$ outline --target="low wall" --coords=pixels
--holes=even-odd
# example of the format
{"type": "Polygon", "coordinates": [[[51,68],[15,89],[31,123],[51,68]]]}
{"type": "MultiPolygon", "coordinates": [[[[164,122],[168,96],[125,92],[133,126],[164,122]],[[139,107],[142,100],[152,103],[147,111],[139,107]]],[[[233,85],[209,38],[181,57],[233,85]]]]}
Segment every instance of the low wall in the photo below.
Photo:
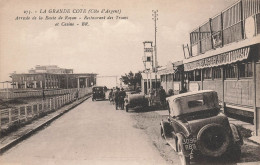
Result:
{"type": "MultiPolygon", "coordinates": [[[[42,90],[37,90],[39,91],[1,91],[0,94],[0,99],[11,99],[18,98],[35,97],[42,97],[43,93],[42,90]]],[[[74,93],[79,89],[75,88],[71,88],[73,89],[69,89],[51,90],[45,90],[44,92],[45,96],[62,95],[72,93],[74,93]]],[[[80,88],[80,91],[82,91],[86,90],[91,91],[91,88],[80,88]]]]}
{"type": "Polygon", "coordinates": [[[15,125],[19,125],[27,122],[47,113],[53,112],[65,105],[70,103],[74,101],[79,98],[81,98],[89,94],[91,94],[91,88],[83,88],[79,90],[78,95],[76,91],[74,92],[73,90],[69,91],[72,93],[65,94],[61,96],[58,96],[30,104],[19,106],[13,108],[3,109],[0,110],[0,133],[1,133],[3,129],[7,129],[12,126],[15,125]]]}

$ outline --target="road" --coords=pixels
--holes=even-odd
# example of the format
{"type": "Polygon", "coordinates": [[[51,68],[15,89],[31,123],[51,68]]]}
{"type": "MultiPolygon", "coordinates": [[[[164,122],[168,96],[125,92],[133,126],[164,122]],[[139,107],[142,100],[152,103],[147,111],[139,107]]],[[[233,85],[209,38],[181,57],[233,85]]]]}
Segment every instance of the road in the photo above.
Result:
{"type": "Polygon", "coordinates": [[[149,165],[168,164],[160,155],[158,151],[151,142],[143,130],[135,128],[136,122],[131,116],[131,114],[121,110],[116,111],[113,106],[106,101],[97,101],[93,102],[89,99],[77,107],[65,114],[45,128],[6,152],[0,157],[0,165],[15,164],[23,165],[58,164],[85,164],[97,165],[102,164],[125,165],[129,164],[138,165],[149,165]]]}

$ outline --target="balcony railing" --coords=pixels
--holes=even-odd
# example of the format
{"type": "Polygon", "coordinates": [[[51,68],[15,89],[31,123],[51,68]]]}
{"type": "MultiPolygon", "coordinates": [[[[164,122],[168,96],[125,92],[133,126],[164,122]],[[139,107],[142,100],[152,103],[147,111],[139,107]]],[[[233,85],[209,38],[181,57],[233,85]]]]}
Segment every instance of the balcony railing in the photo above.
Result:
{"type": "Polygon", "coordinates": [[[248,18],[253,18],[254,23],[253,26],[254,30],[253,35],[260,34],[260,0],[240,0],[228,8],[224,10],[218,14],[214,17],[210,18],[207,22],[197,28],[190,33],[190,42],[191,56],[196,56],[204,53],[212,49],[215,49],[219,47],[222,47],[228,44],[242,40],[248,38],[245,33],[245,27],[248,18]]]}

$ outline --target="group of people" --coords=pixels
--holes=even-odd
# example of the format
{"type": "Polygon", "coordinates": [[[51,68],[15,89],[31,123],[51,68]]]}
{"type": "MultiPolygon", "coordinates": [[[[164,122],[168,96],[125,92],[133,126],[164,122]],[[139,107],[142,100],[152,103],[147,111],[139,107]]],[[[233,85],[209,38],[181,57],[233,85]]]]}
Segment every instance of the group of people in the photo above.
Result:
{"type": "Polygon", "coordinates": [[[124,108],[124,98],[126,97],[126,93],[122,87],[120,91],[120,88],[117,87],[114,91],[112,88],[109,94],[109,98],[110,102],[114,102],[115,103],[115,107],[117,111],[119,109],[123,110],[124,108]]]}

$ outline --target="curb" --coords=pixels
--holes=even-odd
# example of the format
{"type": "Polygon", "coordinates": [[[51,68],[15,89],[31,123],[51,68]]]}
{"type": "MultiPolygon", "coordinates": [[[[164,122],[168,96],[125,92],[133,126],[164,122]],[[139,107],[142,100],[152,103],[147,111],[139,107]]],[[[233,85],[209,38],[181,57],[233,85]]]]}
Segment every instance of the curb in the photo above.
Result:
{"type": "Polygon", "coordinates": [[[19,137],[13,140],[9,143],[5,145],[0,147],[0,155],[4,154],[3,153],[11,148],[22,141],[26,139],[32,135],[36,132],[44,128],[44,126],[45,126],[51,123],[55,120],[57,119],[64,114],[68,112],[72,109],[76,107],[91,97],[91,95],[87,95],[89,96],[86,96],[73,105],[67,105],[66,109],[60,113],[53,117],[41,124],[37,126],[28,132],[27,132],[19,137]]]}

